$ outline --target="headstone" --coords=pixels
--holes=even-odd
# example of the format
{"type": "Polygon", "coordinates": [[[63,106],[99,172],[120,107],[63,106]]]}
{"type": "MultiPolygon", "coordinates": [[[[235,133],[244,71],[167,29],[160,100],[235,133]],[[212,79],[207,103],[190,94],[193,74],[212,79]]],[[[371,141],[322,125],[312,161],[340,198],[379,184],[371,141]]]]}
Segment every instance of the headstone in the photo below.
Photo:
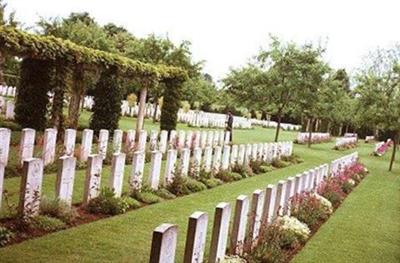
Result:
{"type": "Polygon", "coordinates": [[[119,153],[121,152],[122,144],[123,135],[123,131],[119,129],[115,129],[117,130],[114,130],[113,139],[113,153],[119,153]]]}
{"type": "Polygon", "coordinates": [[[85,162],[88,160],[88,157],[91,153],[92,144],[93,136],[93,130],[88,129],[84,129],[82,133],[82,143],[80,147],[80,161],[85,162]]]}
{"type": "Polygon", "coordinates": [[[157,143],[158,145],[158,131],[156,130],[152,130],[150,134],[149,142],[150,146],[150,151],[156,151],[158,146],[157,143]]]}
{"type": "Polygon", "coordinates": [[[190,155],[190,149],[185,147],[181,151],[180,164],[180,168],[181,176],[187,176],[188,174],[189,169],[190,155]]]}
{"type": "Polygon", "coordinates": [[[217,146],[214,148],[214,152],[213,165],[213,173],[216,174],[220,171],[221,164],[221,160],[222,150],[221,146],[217,146]]]}
{"type": "Polygon", "coordinates": [[[252,248],[256,245],[260,232],[262,220],[262,215],[264,206],[265,192],[262,190],[258,189],[253,192],[252,196],[252,200],[251,211],[249,217],[249,242],[251,245],[252,248]]]}
{"type": "Polygon", "coordinates": [[[98,154],[100,154],[102,156],[103,160],[106,158],[108,143],[109,135],[109,131],[105,129],[101,129],[99,132],[98,149],[98,154]]]}
{"type": "Polygon", "coordinates": [[[35,138],[35,129],[25,128],[23,130],[22,128],[20,147],[19,151],[19,155],[21,166],[22,164],[25,159],[29,159],[33,157],[35,138]]]}
{"type": "MultiPolygon", "coordinates": [[[[6,101],[4,97],[0,96],[0,113],[1,113],[5,112],[6,106],[6,101]]],[[[1,91],[0,94],[1,96],[1,91]]]]}
{"type": "Polygon", "coordinates": [[[147,131],[145,130],[141,130],[139,136],[139,138],[136,151],[145,151],[146,147],[147,135],[147,131]]]}
{"type": "Polygon", "coordinates": [[[244,195],[239,195],[236,200],[235,211],[232,229],[230,247],[230,253],[234,255],[242,255],[244,251],[244,243],[245,241],[247,224],[249,208],[249,201],[248,197],[244,195]]]}
{"type": "Polygon", "coordinates": [[[178,145],[177,145],[178,147],[176,148],[181,149],[184,147],[185,143],[185,131],[181,130],[180,130],[178,134],[178,145]]]}
{"type": "Polygon", "coordinates": [[[103,160],[101,155],[95,154],[93,155],[89,155],[88,158],[88,162],[86,172],[85,185],[84,190],[83,205],[87,205],[90,200],[97,197],[100,193],[102,165],[103,160]]]}
{"type": "Polygon", "coordinates": [[[257,149],[257,160],[259,161],[263,161],[264,143],[263,145],[263,143],[259,143],[257,149]]]}
{"type": "Polygon", "coordinates": [[[9,153],[11,134],[11,130],[6,128],[0,128],[0,164],[4,166],[4,167],[7,166],[8,162],[9,153]]]}
{"type": "Polygon", "coordinates": [[[246,146],[242,144],[240,146],[239,144],[238,160],[238,165],[242,166],[243,165],[244,165],[246,150],[246,146]]]}
{"type": "Polygon", "coordinates": [[[252,146],[251,144],[247,144],[246,147],[244,159],[244,163],[245,165],[249,165],[251,159],[252,151],[252,146]]]}
{"type": "Polygon", "coordinates": [[[158,190],[159,186],[160,177],[161,167],[162,157],[162,153],[159,151],[154,151],[150,154],[152,154],[151,159],[151,164],[149,178],[149,186],[154,190],[158,190]]]}
{"type": "Polygon", "coordinates": [[[132,129],[128,130],[127,129],[125,140],[125,151],[126,153],[130,153],[134,151],[135,147],[135,141],[136,131],[132,129]]]}
{"type": "Polygon", "coordinates": [[[232,145],[231,155],[230,160],[230,165],[233,167],[237,164],[238,160],[238,145],[232,145]]]}
{"type": "Polygon", "coordinates": [[[193,149],[196,148],[200,147],[201,132],[199,131],[195,131],[193,135],[193,139],[192,143],[193,141],[192,147],[193,149]]]}
{"type": "Polygon", "coordinates": [[[169,139],[168,141],[170,146],[171,144],[172,148],[176,149],[177,147],[178,142],[177,135],[177,131],[175,130],[171,130],[169,135],[169,139]]]}
{"type": "Polygon", "coordinates": [[[137,151],[133,153],[131,174],[129,180],[130,190],[133,191],[137,191],[141,189],[142,187],[142,181],[144,169],[145,155],[143,151],[137,151]]]}
{"type": "Polygon", "coordinates": [[[268,149],[269,145],[268,143],[264,143],[263,146],[263,152],[262,159],[264,162],[268,162],[268,149]]]}
{"type": "Polygon", "coordinates": [[[173,149],[169,149],[167,153],[167,157],[165,173],[164,177],[165,183],[165,185],[168,185],[173,182],[173,180],[175,176],[176,168],[177,154],[177,150],[173,149]]]}
{"type": "Polygon", "coordinates": [[[175,255],[177,240],[177,226],[170,224],[162,224],[156,228],[153,233],[150,258],[149,263],[175,263],[175,255]]]}
{"type": "Polygon", "coordinates": [[[158,147],[160,151],[164,154],[166,153],[167,149],[168,132],[169,131],[163,130],[162,130],[160,134],[160,139],[158,147]]]}
{"type": "Polygon", "coordinates": [[[192,163],[193,167],[191,167],[192,171],[192,175],[195,177],[199,177],[200,175],[201,167],[202,149],[198,147],[199,148],[194,148],[193,153],[193,161],[192,163]]]}
{"type": "Polygon", "coordinates": [[[288,179],[286,185],[285,195],[283,207],[283,214],[286,215],[290,215],[290,198],[294,196],[295,177],[288,177],[288,179]]]}
{"type": "Polygon", "coordinates": [[[286,181],[280,180],[278,183],[276,190],[276,195],[274,211],[274,217],[283,215],[283,206],[286,188],[286,181]]]}
{"type": "Polygon", "coordinates": [[[66,129],[64,135],[64,155],[69,156],[74,156],[74,152],[76,139],[76,130],[72,129],[66,129]]]}
{"type": "Polygon", "coordinates": [[[257,160],[258,150],[258,144],[253,144],[252,147],[251,156],[251,160],[255,161],[257,160]]]}
{"type": "Polygon", "coordinates": [[[200,146],[203,150],[206,147],[207,143],[207,130],[206,132],[205,130],[201,132],[200,146]]]}
{"type": "Polygon", "coordinates": [[[124,153],[113,153],[112,165],[111,170],[111,174],[109,178],[109,184],[110,188],[114,191],[116,197],[120,197],[122,193],[123,180],[124,176],[125,166],[126,154],[124,153]]]}
{"type": "Polygon", "coordinates": [[[274,219],[275,201],[275,196],[276,189],[273,185],[269,184],[266,188],[265,193],[264,205],[262,217],[262,224],[264,227],[269,225],[273,220],[274,219]]]}
{"type": "Polygon", "coordinates": [[[193,137],[193,133],[192,131],[188,131],[187,133],[184,147],[187,148],[191,149],[192,145],[193,137]]]}
{"type": "Polygon", "coordinates": [[[76,163],[76,158],[68,156],[61,156],[58,161],[58,165],[56,185],[56,197],[63,201],[71,207],[72,202],[75,173],[76,163]]]}
{"type": "Polygon", "coordinates": [[[222,147],[224,145],[225,137],[225,132],[224,130],[220,130],[219,133],[219,142],[218,144],[222,147]]]}
{"type": "Polygon", "coordinates": [[[56,150],[56,148],[57,130],[52,128],[50,128],[45,130],[44,135],[44,139],[42,157],[45,166],[54,162],[56,150]]]}
{"type": "Polygon", "coordinates": [[[300,194],[302,190],[302,176],[301,174],[297,174],[295,177],[295,183],[294,190],[295,194],[300,194]]]}
{"type": "Polygon", "coordinates": [[[203,262],[205,247],[207,231],[208,217],[207,213],[197,211],[193,213],[189,218],[188,226],[184,256],[184,263],[192,263],[203,262]]]}
{"type": "Polygon", "coordinates": [[[19,206],[19,214],[23,216],[34,216],[39,215],[41,194],[43,175],[43,160],[36,158],[29,158],[24,160],[23,165],[23,171],[21,181],[20,193],[19,206]]]}
{"type": "Polygon", "coordinates": [[[5,116],[6,120],[14,120],[15,118],[14,108],[15,108],[14,102],[12,100],[8,100],[6,103],[6,112],[5,116]]]}
{"type": "Polygon", "coordinates": [[[231,210],[229,203],[222,202],[217,205],[215,212],[213,228],[212,232],[211,245],[209,255],[209,263],[216,263],[221,261],[224,259],[226,250],[228,234],[230,218],[231,210]]]}
{"type": "Polygon", "coordinates": [[[223,151],[222,162],[221,169],[223,170],[227,170],[229,169],[230,161],[230,148],[232,148],[228,145],[224,145],[226,146],[223,146],[223,151]]]}
{"type": "Polygon", "coordinates": [[[230,132],[228,131],[225,132],[224,144],[229,144],[230,142],[230,132]]]}
{"type": "Polygon", "coordinates": [[[204,157],[204,171],[208,173],[209,172],[211,172],[212,156],[212,148],[211,146],[207,146],[206,148],[205,146],[204,157]]]}
{"type": "Polygon", "coordinates": [[[214,131],[214,135],[213,138],[214,139],[213,143],[213,147],[216,147],[219,143],[219,138],[220,134],[219,131],[215,130],[217,131],[214,131]]]}
{"type": "Polygon", "coordinates": [[[2,206],[2,200],[3,190],[4,182],[5,168],[5,164],[0,162],[0,210],[2,206]]]}
{"type": "Polygon", "coordinates": [[[214,139],[214,132],[210,130],[209,132],[208,130],[207,141],[207,146],[211,147],[215,146],[213,145],[214,139]]]}

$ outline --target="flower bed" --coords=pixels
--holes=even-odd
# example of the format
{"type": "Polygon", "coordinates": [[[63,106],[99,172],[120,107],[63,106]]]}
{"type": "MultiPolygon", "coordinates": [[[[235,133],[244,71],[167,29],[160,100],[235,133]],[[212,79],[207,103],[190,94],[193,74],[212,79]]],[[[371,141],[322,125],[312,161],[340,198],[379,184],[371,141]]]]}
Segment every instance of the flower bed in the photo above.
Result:
{"type": "Polygon", "coordinates": [[[332,176],[328,177],[317,187],[316,191],[308,192],[303,192],[290,199],[290,215],[278,217],[272,224],[268,226],[259,239],[256,247],[249,253],[243,256],[247,262],[289,262],[298,251],[301,250],[307,241],[340,205],[346,197],[361,181],[366,175],[368,171],[361,163],[355,163],[341,171],[338,176],[332,176]]]}
{"type": "Polygon", "coordinates": [[[374,155],[377,156],[381,156],[385,154],[390,147],[391,145],[392,147],[392,142],[389,138],[386,142],[380,142],[376,144],[375,145],[374,155]]]}

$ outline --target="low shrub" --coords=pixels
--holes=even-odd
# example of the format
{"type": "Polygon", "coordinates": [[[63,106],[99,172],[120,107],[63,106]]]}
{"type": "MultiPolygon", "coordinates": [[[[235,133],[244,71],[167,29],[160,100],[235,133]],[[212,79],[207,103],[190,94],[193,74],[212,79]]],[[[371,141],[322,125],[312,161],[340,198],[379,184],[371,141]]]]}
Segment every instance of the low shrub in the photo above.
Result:
{"type": "Polygon", "coordinates": [[[291,163],[283,160],[278,159],[274,159],[272,162],[272,166],[276,168],[284,168],[289,166],[290,164],[291,163]]]}
{"type": "Polygon", "coordinates": [[[207,186],[207,188],[213,188],[217,186],[222,185],[224,182],[221,180],[217,178],[211,178],[207,179],[201,179],[201,181],[203,184],[207,186]]]}
{"type": "Polygon", "coordinates": [[[109,188],[103,188],[99,196],[90,200],[86,208],[90,213],[100,214],[113,215],[125,213],[129,208],[136,208],[141,205],[136,202],[132,198],[126,197],[116,197],[113,191],[109,188]]]}
{"type": "Polygon", "coordinates": [[[50,199],[44,196],[41,201],[40,206],[40,214],[48,216],[57,218],[61,220],[66,223],[72,223],[78,216],[76,209],[69,207],[68,204],[63,201],[59,199],[50,199]]]}
{"type": "Polygon", "coordinates": [[[146,191],[142,190],[142,191],[135,192],[131,197],[132,197],[140,202],[144,203],[145,204],[152,204],[161,202],[163,199],[154,193],[150,191],[146,191]]]}
{"type": "Polygon", "coordinates": [[[28,219],[28,224],[31,229],[34,229],[49,232],[65,229],[67,227],[65,222],[57,218],[52,217],[44,215],[39,215],[28,219]]]}
{"type": "Polygon", "coordinates": [[[253,172],[254,174],[258,174],[263,173],[262,167],[263,163],[263,162],[259,160],[250,160],[249,162],[249,166],[253,172]]]}
{"type": "Polygon", "coordinates": [[[0,247],[2,247],[6,245],[11,241],[14,236],[14,233],[9,229],[5,227],[1,226],[0,227],[0,247]]]}
{"type": "Polygon", "coordinates": [[[348,194],[352,191],[356,184],[354,180],[353,179],[350,179],[346,180],[342,183],[341,188],[344,193],[348,194]]]}
{"type": "Polygon", "coordinates": [[[278,218],[277,222],[282,230],[282,235],[280,245],[283,248],[293,248],[299,246],[300,244],[304,244],[309,237],[311,232],[307,225],[307,224],[300,222],[296,217],[290,216],[285,216],[278,218]]]}
{"type": "Polygon", "coordinates": [[[185,179],[187,180],[186,181],[184,185],[184,189],[186,188],[187,190],[183,190],[188,194],[205,190],[207,189],[206,185],[205,185],[201,182],[189,177],[185,179]]]}
{"type": "Polygon", "coordinates": [[[155,192],[156,194],[157,195],[162,198],[167,200],[171,199],[175,199],[176,197],[176,195],[175,195],[167,190],[168,189],[162,188],[161,188],[155,192]]]}
{"type": "Polygon", "coordinates": [[[240,180],[243,178],[241,174],[234,172],[230,172],[227,170],[221,170],[213,176],[215,176],[215,178],[219,179],[224,182],[231,182],[240,180]]]}
{"type": "Polygon", "coordinates": [[[322,182],[318,188],[317,193],[321,195],[330,201],[334,207],[335,207],[339,206],[341,202],[342,202],[346,195],[343,191],[341,185],[341,183],[339,179],[335,177],[329,177],[324,181],[322,182]]]}
{"type": "Polygon", "coordinates": [[[177,173],[174,177],[171,183],[166,186],[167,190],[177,196],[185,195],[186,193],[184,192],[185,178],[180,175],[180,173],[177,173]]]}
{"type": "Polygon", "coordinates": [[[281,159],[283,161],[289,162],[295,164],[301,163],[305,161],[299,156],[295,154],[290,155],[292,156],[282,156],[281,159]]]}
{"type": "Polygon", "coordinates": [[[243,178],[245,178],[250,177],[254,175],[253,171],[249,165],[241,165],[237,164],[233,166],[232,171],[232,172],[240,174],[243,178]]]}
{"type": "Polygon", "coordinates": [[[291,200],[290,205],[291,215],[295,217],[306,224],[313,229],[314,229],[322,222],[326,220],[333,211],[332,206],[330,202],[324,198],[318,195],[310,193],[304,193],[295,195],[291,200]]]}

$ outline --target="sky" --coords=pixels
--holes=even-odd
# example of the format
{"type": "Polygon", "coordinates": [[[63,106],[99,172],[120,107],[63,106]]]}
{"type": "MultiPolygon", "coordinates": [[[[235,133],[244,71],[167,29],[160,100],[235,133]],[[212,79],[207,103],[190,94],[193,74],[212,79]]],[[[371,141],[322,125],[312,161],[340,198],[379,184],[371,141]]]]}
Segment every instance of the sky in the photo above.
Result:
{"type": "Polygon", "coordinates": [[[245,65],[261,48],[268,49],[270,33],[286,41],[294,41],[301,44],[309,41],[327,43],[326,61],[334,68],[346,68],[350,73],[362,65],[362,58],[377,47],[386,47],[400,41],[399,20],[400,1],[396,0],[365,1],[345,0],[277,0],[273,1],[265,0],[203,0],[199,1],[187,0],[71,0],[5,0],[9,11],[14,10],[18,20],[23,22],[25,26],[33,26],[42,17],[66,17],[69,13],[88,11],[101,25],[111,22],[123,26],[136,36],[143,37],[152,33],[163,36],[167,36],[176,43],[188,39],[192,44],[192,52],[195,60],[205,60],[204,71],[212,75],[215,80],[221,79],[228,73],[230,68],[235,68],[245,65]]]}

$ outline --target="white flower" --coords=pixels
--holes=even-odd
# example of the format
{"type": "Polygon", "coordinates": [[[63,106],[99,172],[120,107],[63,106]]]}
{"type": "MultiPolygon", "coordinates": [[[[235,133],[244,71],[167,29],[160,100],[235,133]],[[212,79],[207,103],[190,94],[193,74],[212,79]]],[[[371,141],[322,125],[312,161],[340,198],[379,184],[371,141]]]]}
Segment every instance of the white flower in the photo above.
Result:
{"type": "Polygon", "coordinates": [[[354,180],[352,179],[348,179],[348,181],[347,182],[351,184],[353,186],[356,184],[354,180]]]}
{"type": "Polygon", "coordinates": [[[296,218],[285,215],[286,216],[280,217],[279,221],[281,225],[282,229],[291,231],[298,236],[305,240],[309,237],[310,233],[310,230],[306,224],[301,222],[296,218]]]}
{"type": "Polygon", "coordinates": [[[333,212],[333,208],[332,204],[329,200],[322,196],[317,193],[313,193],[312,195],[319,201],[321,205],[328,214],[332,214],[333,212]]]}

